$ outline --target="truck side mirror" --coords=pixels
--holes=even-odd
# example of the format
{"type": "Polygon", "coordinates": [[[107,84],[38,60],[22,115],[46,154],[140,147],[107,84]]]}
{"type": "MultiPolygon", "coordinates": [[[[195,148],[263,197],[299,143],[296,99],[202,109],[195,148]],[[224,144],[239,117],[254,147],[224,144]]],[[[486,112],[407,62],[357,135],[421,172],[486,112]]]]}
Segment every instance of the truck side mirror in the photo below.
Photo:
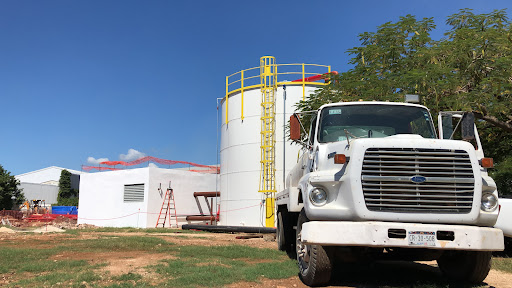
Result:
{"type": "Polygon", "coordinates": [[[474,125],[475,118],[473,113],[469,112],[470,113],[464,113],[464,114],[461,121],[461,134],[462,140],[471,141],[471,140],[475,140],[474,125]]]}
{"type": "Polygon", "coordinates": [[[294,114],[290,116],[290,139],[296,141],[300,140],[301,138],[299,116],[296,114],[294,114]]]}

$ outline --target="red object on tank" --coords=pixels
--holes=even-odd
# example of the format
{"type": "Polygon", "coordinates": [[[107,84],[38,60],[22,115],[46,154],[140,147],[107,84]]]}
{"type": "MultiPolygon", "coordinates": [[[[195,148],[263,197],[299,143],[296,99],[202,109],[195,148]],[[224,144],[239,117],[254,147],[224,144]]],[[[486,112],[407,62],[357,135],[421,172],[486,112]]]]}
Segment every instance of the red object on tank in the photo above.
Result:
{"type": "MultiPolygon", "coordinates": [[[[333,71],[329,73],[320,74],[304,78],[304,83],[305,82],[312,82],[324,79],[330,74],[334,75],[338,75],[338,73],[337,71],[333,71]]],[[[303,80],[302,78],[299,79],[291,81],[292,82],[302,82],[303,80]]]]}

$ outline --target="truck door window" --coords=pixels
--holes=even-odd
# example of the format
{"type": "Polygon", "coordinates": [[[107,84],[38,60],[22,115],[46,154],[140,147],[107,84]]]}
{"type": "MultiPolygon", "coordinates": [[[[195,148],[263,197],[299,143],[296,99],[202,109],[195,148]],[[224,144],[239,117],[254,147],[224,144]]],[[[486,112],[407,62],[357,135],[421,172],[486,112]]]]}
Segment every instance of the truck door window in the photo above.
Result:
{"type": "MultiPolygon", "coordinates": [[[[460,122],[462,117],[462,114],[452,114],[446,113],[441,115],[442,119],[441,123],[442,127],[443,135],[442,134],[443,139],[462,140],[462,132],[461,130],[462,126],[460,122]]],[[[476,139],[472,139],[474,140],[469,141],[476,149],[478,146],[476,139]]]]}
{"type": "Polygon", "coordinates": [[[309,132],[309,138],[308,140],[310,145],[312,145],[314,144],[315,134],[316,136],[316,131],[315,126],[316,128],[316,123],[317,117],[315,116],[313,116],[311,122],[309,132]]]}

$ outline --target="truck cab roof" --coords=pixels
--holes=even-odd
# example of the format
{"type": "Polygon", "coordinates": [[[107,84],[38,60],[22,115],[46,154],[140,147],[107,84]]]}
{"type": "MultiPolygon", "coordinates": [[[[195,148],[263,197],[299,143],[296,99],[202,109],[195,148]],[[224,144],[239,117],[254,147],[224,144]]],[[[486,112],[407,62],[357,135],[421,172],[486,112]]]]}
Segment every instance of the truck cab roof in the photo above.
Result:
{"type": "Polygon", "coordinates": [[[402,106],[406,106],[417,107],[425,109],[429,111],[430,110],[426,107],[422,105],[412,103],[398,102],[375,101],[374,101],[351,101],[347,102],[340,102],[325,104],[320,107],[319,110],[328,107],[338,106],[353,105],[387,105],[402,106]]]}

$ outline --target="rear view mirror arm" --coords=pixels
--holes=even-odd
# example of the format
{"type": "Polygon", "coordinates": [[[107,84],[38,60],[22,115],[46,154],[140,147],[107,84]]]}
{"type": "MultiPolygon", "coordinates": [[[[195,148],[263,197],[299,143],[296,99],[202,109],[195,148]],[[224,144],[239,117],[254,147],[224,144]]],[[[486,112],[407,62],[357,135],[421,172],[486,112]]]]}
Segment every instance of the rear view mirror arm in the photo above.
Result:
{"type": "MultiPolygon", "coordinates": [[[[299,123],[301,128],[305,135],[307,135],[307,132],[302,122],[298,116],[299,113],[295,113],[293,114],[297,117],[298,123],[299,123]]],[[[301,140],[294,140],[297,142],[311,149],[312,147],[310,139],[308,139],[307,143],[301,140]]],[[[304,114],[305,113],[300,113],[300,114],[304,114]]],[[[304,112],[306,113],[308,112],[304,112]]]]}

